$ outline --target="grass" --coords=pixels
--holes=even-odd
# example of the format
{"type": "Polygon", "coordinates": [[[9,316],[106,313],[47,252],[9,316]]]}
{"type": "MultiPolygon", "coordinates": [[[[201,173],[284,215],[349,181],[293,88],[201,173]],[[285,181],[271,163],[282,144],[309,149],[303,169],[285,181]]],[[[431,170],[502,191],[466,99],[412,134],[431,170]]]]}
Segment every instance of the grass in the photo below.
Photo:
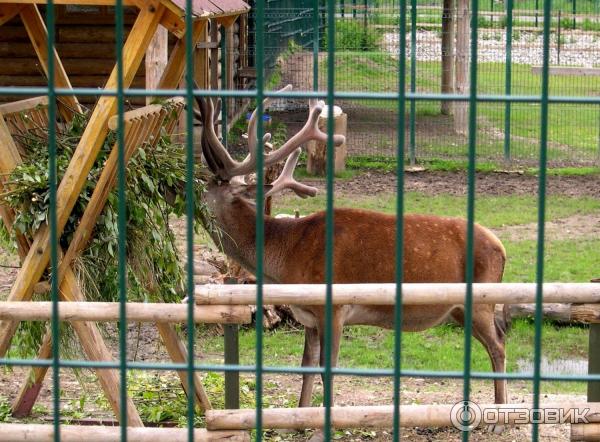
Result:
{"type": "MultiPolygon", "coordinates": [[[[490,228],[537,222],[537,198],[529,195],[511,196],[478,196],[476,204],[476,221],[490,228]]],[[[406,192],[405,197],[406,213],[425,213],[443,216],[466,217],[466,201],[464,196],[454,196],[445,194],[435,195],[427,195],[415,192],[406,192]]],[[[590,197],[571,198],[562,196],[548,196],[547,201],[547,212],[546,216],[548,221],[554,220],[577,214],[587,214],[600,212],[600,201],[590,197]]],[[[396,198],[394,194],[387,193],[374,196],[357,195],[352,197],[336,197],[335,207],[358,207],[392,214],[396,212],[396,198]]],[[[297,209],[303,215],[325,209],[326,203],[324,194],[320,194],[315,197],[301,200],[292,196],[283,197],[276,200],[274,206],[274,213],[292,213],[297,209]]]]}
{"type": "MultiPolygon", "coordinates": [[[[548,121],[549,159],[576,158],[595,158],[598,151],[598,121],[600,117],[600,110],[597,106],[582,104],[550,104],[548,121]]],[[[338,89],[346,91],[377,92],[396,92],[398,83],[397,62],[388,54],[380,52],[357,52],[336,52],[336,63],[335,82],[338,89]]],[[[539,148],[535,143],[539,139],[540,125],[540,104],[513,103],[511,107],[511,130],[515,156],[536,155],[539,148]]],[[[498,145],[495,149],[500,155],[505,116],[503,103],[478,103],[478,111],[480,132],[479,145],[485,151],[487,144],[498,145]],[[490,129],[492,134],[501,131],[499,135],[489,136],[490,129]]],[[[600,77],[578,76],[550,76],[550,94],[560,96],[594,96],[600,89],[600,77]]],[[[482,94],[505,94],[505,63],[478,63],[478,91],[482,94]]],[[[541,76],[532,74],[530,65],[512,64],[512,93],[516,95],[539,95],[541,91],[541,76]]],[[[441,75],[441,62],[417,62],[416,92],[438,92],[441,75]]],[[[397,112],[396,100],[367,100],[352,100],[351,105],[358,105],[385,110],[389,112],[397,112]]],[[[439,115],[439,103],[434,101],[419,101],[416,107],[418,119],[422,119],[439,115]]],[[[327,64],[325,58],[319,67],[324,82],[327,74],[327,64]]],[[[407,66],[407,84],[410,84],[410,70],[407,66]]],[[[456,143],[463,145],[464,141],[457,138],[456,143]]],[[[446,144],[453,140],[445,139],[446,144]]]]}

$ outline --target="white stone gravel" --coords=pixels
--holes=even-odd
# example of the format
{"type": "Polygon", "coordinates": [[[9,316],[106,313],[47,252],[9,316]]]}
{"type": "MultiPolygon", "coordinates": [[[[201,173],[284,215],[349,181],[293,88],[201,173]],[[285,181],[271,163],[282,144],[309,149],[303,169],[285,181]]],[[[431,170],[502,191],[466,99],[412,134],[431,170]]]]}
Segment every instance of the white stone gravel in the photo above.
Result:
{"type": "MultiPolygon", "coordinates": [[[[571,34],[567,32],[561,36],[560,55],[560,62],[559,64],[557,40],[556,34],[551,35],[550,61],[551,65],[556,65],[590,67],[600,67],[600,35],[596,33],[581,33],[571,34]]],[[[513,63],[533,65],[542,65],[543,36],[536,32],[513,31],[513,38],[512,59],[513,63]]],[[[479,32],[478,51],[478,61],[483,62],[506,62],[506,38],[504,30],[484,30],[479,32]]],[[[439,61],[441,57],[441,37],[438,31],[417,31],[417,61],[439,61]]],[[[385,33],[383,40],[384,48],[397,57],[399,45],[399,38],[397,33],[385,33]]],[[[407,35],[406,57],[410,57],[410,35],[407,35]]]]}

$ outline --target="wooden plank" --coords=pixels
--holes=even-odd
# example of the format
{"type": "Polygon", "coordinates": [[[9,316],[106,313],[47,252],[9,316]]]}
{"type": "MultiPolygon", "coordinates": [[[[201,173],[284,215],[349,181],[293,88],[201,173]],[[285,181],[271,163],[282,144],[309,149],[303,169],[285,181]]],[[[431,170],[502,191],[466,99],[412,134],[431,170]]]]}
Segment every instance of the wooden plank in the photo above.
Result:
{"type": "MultiPolygon", "coordinates": [[[[59,321],[74,321],[113,322],[120,320],[120,306],[118,302],[84,302],[83,294],[78,292],[63,297],[66,302],[59,302],[59,321]]],[[[126,306],[126,314],[128,322],[147,322],[186,323],[188,319],[188,305],[181,303],[177,304],[167,303],[136,303],[128,302],[126,306]]],[[[233,324],[246,324],[251,322],[251,310],[249,306],[214,306],[195,306],[194,311],[194,323],[233,324]]],[[[52,316],[52,303],[43,301],[29,302],[0,302],[0,319],[23,321],[48,321],[52,316]]]]}
{"type": "MultiPolygon", "coordinates": [[[[549,74],[559,76],[600,76],[600,68],[579,67],[569,66],[556,66],[552,67],[549,67],[549,74]]],[[[537,75],[541,75],[542,71],[542,66],[531,66],[532,74],[537,75]]]]}
{"type": "Polygon", "coordinates": [[[18,15],[23,6],[21,5],[9,3],[10,4],[0,4],[0,27],[4,24],[9,21],[17,15],[18,15]]]}
{"type": "MultiPolygon", "coordinates": [[[[20,16],[28,34],[46,76],[48,75],[48,36],[46,27],[43,19],[36,5],[26,5],[20,12],[20,16]]],[[[61,61],[55,48],[53,49],[54,58],[54,85],[58,88],[62,88],[71,89],[72,87],[61,61]]],[[[83,112],[75,96],[62,96],[57,99],[62,104],[59,108],[62,117],[67,121],[71,120],[73,112],[83,112]]]]}
{"type": "MultiPolygon", "coordinates": [[[[71,5],[75,4],[80,5],[89,5],[93,6],[97,5],[114,6],[116,2],[113,0],[54,0],[54,5],[71,5]]],[[[36,4],[45,5],[47,4],[47,0],[2,0],[0,3],[27,4],[36,4]]],[[[123,0],[123,5],[128,6],[134,6],[135,2],[132,0],[123,0]]]]}
{"type": "MultiPolygon", "coordinates": [[[[57,191],[57,233],[60,235],[86,181],[87,177],[107,134],[107,120],[116,112],[117,97],[102,96],[96,106],[57,191]]],[[[148,2],[148,7],[141,11],[123,48],[123,86],[129,87],[165,9],[155,2],[148,2]]],[[[48,226],[44,225],[36,233],[32,246],[14,283],[8,298],[9,301],[29,300],[32,296],[35,285],[40,279],[48,264],[50,249],[49,245],[50,239],[48,226]]],[[[12,335],[10,322],[2,321],[0,325],[0,357],[5,355],[12,335]]],[[[107,83],[107,88],[116,89],[117,73],[115,68],[107,83]]]]}
{"type": "MultiPolygon", "coordinates": [[[[159,26],[147,49],[145,59],[145,73],[146,83],[145,87],[148,91],[157,88],[168,61],[168,33],[166,28],[159,26]]],[[[146,99],[146,103],[150,104],[153,98],[149,96],[146,99]]]]}
{"type": "MultiPolygon", "coordinates": [[[[157,322],[157,328],[169,355],[172,361],[176,363],[186,363],[188,359],[187,349],[183,345],[172,325],[162,322],[157,322]]],[[[194,372],[194,391],[196,403],[204,410],[211,410],[212,406],[208,397],[204,389],[198,372],[194,372]]],[[[188,371],[182,370],[177,372],[181,383],[186,393],[189,397],[188,371]]]]}
{"type": "Polygon", "coordinates": [[[41,96],[22,100],[15,102],[7,103],[0,105],[0,114],[5,115],[29,110],[34,109],[38,106],[48,106],[48,96],[41,96]]]}
{"type": "MultiPolygon", "coordinates": [[[[404,305],[460,305],[464,303],[466,290],[466,283],[404,283],[402,287],[404,305]]],[[[382,283],[380,284],[333,284],[333,305],[394,305],[396,301],[396,283],[382,283]]],[[[535,283],[473,283],[473,302],[477,304],[514,304],[535,303],[537,286],[535,283]]],[[[326,284],[265,284],[263,290],[264,303],[278,305],[325,305],[326,284]]],[[[256,285],[222,285],[210,284],[196,286],[195,295],[196,303],[204,305],[216,304],[223,305],[256,305],[256,285]]],[[[600,283],[543,283],[544,303],[560,303],[565,302],[581,304],[600,303],[600,283]]]]}
{"type": "MultiPolygon", "coordinates": [[[[210,85],[209,58],[208,26],[205,26],[201,34],[199,41],[196,46],[195,55],[194,77],[198,86],[203,89],[209,89],[210,85]]],[[[213,42],[209,43],[213,45],[213,42]]]]}
{"type": "MultiPolygon", "coordinates": [[[[121,427],[79,425],[61,425],[60,432],[60,442],[121,442],[121,427]]],[[[23,441],[54,442],[54,430],[53,425],[45,424],[0,424],[0,434],[3,441],[23,441]]],[[[127,428],[127,442],[188,442],[188,428],[127,428]]],[[[218,431],[214,432],[199,428],[195,428],[191,442],[214,442],[218,441],[237,442],[250,442],[250,437],[247,431],[218,431]]]]}

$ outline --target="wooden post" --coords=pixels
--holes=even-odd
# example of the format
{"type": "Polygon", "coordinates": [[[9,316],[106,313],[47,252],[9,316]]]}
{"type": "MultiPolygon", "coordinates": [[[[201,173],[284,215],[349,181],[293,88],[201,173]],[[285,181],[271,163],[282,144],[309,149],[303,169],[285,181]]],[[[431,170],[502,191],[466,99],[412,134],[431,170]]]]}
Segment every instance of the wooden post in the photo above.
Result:
{"type": "MultiPolygon", "coordinates": [[[[441,92],[444,94],[450,94],[454,92],[454,7],[454,0],[443,0],[442,31],[442,57],[442,77],[441,92]]],[[[448,101],[441,101],[441,113],[445,115],[450,115],[452,111],[452,103],[448,101]]]]}
{"type": "MultiPolygon", "coordinates": [[[[48,74],[48,36],[46,26],[36,4],[31,4],[23,7],[20,12],[20,17],[23,23],[43,69],[46,74],[48,74]]],[[[73,112],[83,112],[75,96],[61,96],[57,100],[63,104],[59,109],[62,117],[67,121],[71,120],[73,112]]],[[[71,89],[71,85],[61,61],[55,48],[54,50],[55,80],[55,87],[71,89]]]]}
{"type": "MultiPolygon", "coordinates": [[[[156,89],[159,85],[160,80],[163,74],[168,61],[168,31],[162,26],[158,26],[154,35],[146,52],[145,63],[146,87],[147,90],[156,89]]],[[[146,104],[150,104],[152,100],[152,96],[146,96],[146,104]]]]}
{"type": "MultiPolygon", "coordinates": [[[[457,15],[456,55],[456,93],[464,95],[469,94],[469,43],[470,19],[469,0],[458,0],[457,15]]],[[[454,126],[455,132],[462,135],[466,135],[468,130],[468,102],[464,101],[455,102],[454,109],[454,126]]]]}
{"type": "MultiPolygon", "coordinates": [[[[307,170],[309,174],[324,176],[326,172],[327,142],[309,141],[307,144],[307,170]]],[[[347,130],[347,114],[343,113],[339,107],[334,106],[334,133],[346,136],[347,130]]],[[[335,151],[335,173],[345,170],[345,162],[347,151],[347,146],[345,141],[342,145],[334,147],[335,151]]],[[[327,107],[324,108],[318,120],[319,129],[326,133],[327,129],[327,107]]]]}

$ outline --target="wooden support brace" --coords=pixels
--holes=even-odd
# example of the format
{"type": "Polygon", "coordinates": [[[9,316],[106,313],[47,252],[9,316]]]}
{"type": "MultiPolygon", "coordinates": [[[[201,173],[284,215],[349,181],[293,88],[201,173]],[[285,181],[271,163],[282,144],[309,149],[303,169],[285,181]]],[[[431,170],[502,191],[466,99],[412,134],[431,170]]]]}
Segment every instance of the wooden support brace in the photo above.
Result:
{"type": "MultiPolygon", "coordinates": [[[[91,360],[104,360],[109,361],[113,359],[95,323],[91,322],[77,322],[72,325],[77,334],[86,355],[91,360]]],[[[48,367],[33,367],[12,406],[13,413],[18,416],[28,415],[36,400],[42,385],[48,367]]],[[[0,115],[0,173],[5,174],[11,172],[22,160],[12,139],[3,118],[0,115]]],[[[116,416],[120,416],[120,399],[118,387],[120,383],[120,379],[116,370],[97,370],[97,375],[109,402],[115,412],[116,416]]],[[[65,276],[63,281],[60,285],[59,295],[63,300],[72,301],[83,301],[84,297],[77,285],[76,278],[70,267],[65,269],[65,276]]],[[[128,410],[128,426],[143,426],[141,419],[132,401],[128,398],[127,406],[128,410]]],[[[52,355],[51,336],[48,331],[43,339],[42,345],[38,354],[41,359],[49,359],[52,355]]],[[[22,235],[17,235],[19,254],[22,260],[26,257],[29,251],[29,244],[22,235]]],[[[11,229],[14,217],[10,210],[5,210],[3,219],[6,226],[11,229]]],[[[15,329],[19,321],[6,321],[5,323],[15,329]]],[[[10,344],[10,338],[6,344],[10,344]]]]}
{"type": "MultiPolygon", "coordinates": [[[[172,325],[164,322],[157,322],[157,328],[172,361],[176,363],[187,363],[188,353],[186,349],[183,345],[172,325]]],[[[208,397],[203,387],[199,373],[195,372],[193,376],[194,378],[194,393],[196,401],[201,408],[205,410],[211,410],[212,406],[208,397]]],[[[186,370],[177,371],[181,383],[187,395],[189,396],[189,391],[188,376],[186,370]]],[[[193,328],[187,332],[194,333],[193,328]]]]}
{"type": "Polygon", "coordinates": [[[0,26],[4,24],[9,21],[17,15],[18,15],[23,6],[24,5],[11,3],[12,4],[0,4],[0,26]]]}
{"type": "MultiPolygon", "coordinates": [[[[116,112],[117,97],[102,96],[96,106],[57,191],[57,234],[61,234],[63,229],[85,183],[89,172],[106,137],[108,128],[108,119],[116,112]]],[[[141,11],[133,26],[123,50],[123,85],[128,88],[141,63],[142,59],[164,11],[164,7],[155,1],[149,1],[141,11]]],[[[39,281],[49,262],[50,249],[49,244],[49,228],[44,225],[37,231],[32,245],[8,297],[9,301],[29,300],[33,293],[35,285],[39,281]]],[[[0,324],[0,357],[5,355],[16,327],[15,322],[3,321],[0,324]]],[[[117,72],[115,68],[108,81],[106,87],[111,89],[117,86],[117,72]]]]}
{"type": "MultiPolygon", "coordinates": [[[[43,19],[36,4],[31,4],[23,7],[20,12],[20,16],[43,69],[46,75],[48,75],[48,33],[43,19]]],[[[57,99],[62,105],[59,109],[62,117],[67,121],[71,121],[73,112],[83,112],[75,96],[61,96],[57,99]]],[[[60,88],[72,89],[71,85],[56,49],[53,49],[55,73],[55,77],[54,81],[55,87],[60,88]]]]}

